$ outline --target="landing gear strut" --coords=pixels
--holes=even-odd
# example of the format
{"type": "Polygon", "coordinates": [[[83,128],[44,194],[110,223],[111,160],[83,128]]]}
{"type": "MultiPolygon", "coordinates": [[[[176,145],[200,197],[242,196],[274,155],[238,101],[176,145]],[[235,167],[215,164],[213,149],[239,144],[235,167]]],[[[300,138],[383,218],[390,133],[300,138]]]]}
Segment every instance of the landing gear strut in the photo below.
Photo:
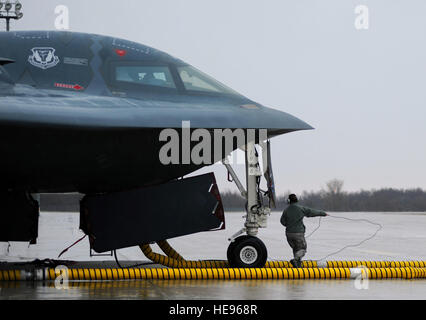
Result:
{"type": "Polygon", "coordinates": [[[250,140],[244,148],[245,153],[246,177],[247,191],[245,190],[231,166],[225,160],[223,163],[226,167],[240,191],[242,196],[247,199],[246,218],[243,228],[236,233],[229,239],[231,242],[226,253],[230,267],[259,268],[264,266],[267,260],[267,250],[265,245],[260,239],[256,237],[259,228],[266,228],[267,224],[267,219],[270,214],[270,207],[274,205],[273,182],[269,156],[270,154],[269,150],[270,146],[268,140],[267,149],[263,145],[263,151],[268,151],[263,154],[265,176],[268,184],[268,192],[266,192],[270,200],[269,206],[263,205],[263,199],[260,188],[260,181],[262,174],[260,167],[257,153],[254,142],[250,140]],[[244,232],[247,234],[241,236],[244,232]]]}

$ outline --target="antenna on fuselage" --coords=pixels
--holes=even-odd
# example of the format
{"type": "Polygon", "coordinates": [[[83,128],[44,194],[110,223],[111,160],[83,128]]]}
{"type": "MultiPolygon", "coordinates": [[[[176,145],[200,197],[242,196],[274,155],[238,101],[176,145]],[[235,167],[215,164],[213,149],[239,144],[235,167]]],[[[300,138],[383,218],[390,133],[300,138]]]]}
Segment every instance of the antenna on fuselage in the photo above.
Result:
{"type": "Polygon", "coordinates": [[[17,0],[18,1],[11,2],[10,0],[4,1],[0,1],[0,19],[5,19],[6,21],[6,31],[10,31],[10,21],[11,19],[15,20],[19,20],[23,17],[23,13],[21,12],[22,8],[22,4],[17,0]]]}

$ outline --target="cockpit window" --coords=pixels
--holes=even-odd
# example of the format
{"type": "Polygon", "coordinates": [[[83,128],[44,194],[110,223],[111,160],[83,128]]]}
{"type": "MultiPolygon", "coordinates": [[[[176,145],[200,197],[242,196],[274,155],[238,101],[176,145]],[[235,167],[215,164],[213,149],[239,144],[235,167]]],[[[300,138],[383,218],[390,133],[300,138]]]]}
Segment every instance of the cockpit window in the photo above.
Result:
{"type": "Polygon", "coordinates": [[[191,91],[205,92],[216,93],[224,93],[239,94],[231,89],[220,83],[214,79],[191,66],[182,66],[177,68],[180,77],[184,85],[186,90],[191,91]]]}
{"type": "Polygon", "coordinates": [[[115,72],[115,80],[118,81],[131,83],[136,84],[154,86],[164,87],[169,88],[176,88],[175,84],[172,77],[171,73],[168,67],[164,66],[117,66],[115,72]]]}

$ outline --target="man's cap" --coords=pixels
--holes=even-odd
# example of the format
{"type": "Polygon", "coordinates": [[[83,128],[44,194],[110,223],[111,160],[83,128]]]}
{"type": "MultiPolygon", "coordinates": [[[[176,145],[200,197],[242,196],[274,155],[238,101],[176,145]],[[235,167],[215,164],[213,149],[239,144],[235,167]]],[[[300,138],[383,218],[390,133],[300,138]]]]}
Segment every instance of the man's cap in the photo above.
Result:
{"type": "Polygon", "coordinates": [[[290,194],[288,198],[289,202],[291,203],[298,202],[297,196],[294,194],[290,194]]]}

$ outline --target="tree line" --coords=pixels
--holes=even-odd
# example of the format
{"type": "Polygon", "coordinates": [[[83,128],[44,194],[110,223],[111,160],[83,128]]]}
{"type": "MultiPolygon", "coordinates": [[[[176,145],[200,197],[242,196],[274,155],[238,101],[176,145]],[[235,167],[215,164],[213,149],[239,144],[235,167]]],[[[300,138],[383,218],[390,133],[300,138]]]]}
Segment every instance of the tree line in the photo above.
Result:
{"type": "MultiPolygon", "coordinates": [[[[349,192],[343,191],[343,181],[335,179],[327,182],[326,189],[309,192],[305,191],[297,195],[299,199],[299,203],[302,205],[327,211],[339,211],[343,212],[347,211],[394,212],[402,212],[407,211],[422,212],[426,212],[426,191],[419,188],[409,189],[404,189],[384,188],[377,190],[349,192]]],[[[245,200],[238,192],[222,192],[221,195],[225,211],[245,210],[245,200]]],[[[276,197],[276,210],[282,211],[287,205],[288,192],[276,197]]]]}
{"type": "MultiPolygon", "coordinates": [[[[405,189],[383,188],[378,190],[350,192],[343,191],[343,180],[334,179],[326,183],[326,188],[319,191],[305,192],[297,194],[300,204],[306,206],[327,211],[364,211],[387,212],[402,212],[407,211],[422,212],[426,212],[426,191],[419,188],[415,189],[405,189]]],[[[83,195],[73,193],[71,194],[41,194],[41,211],[79,211],[79,202],[83,195]]],[[[241,211],[245,210],[245,200],[238,192],[221,192],[222,202],[226,211],[241,211]]],[[[277,196],[276,203],[276,210],[282,211],[287,205],[287,200],[289,192],[277,196]]],[[[266,204],[268,199],[264,199],[266,204]]]]}

